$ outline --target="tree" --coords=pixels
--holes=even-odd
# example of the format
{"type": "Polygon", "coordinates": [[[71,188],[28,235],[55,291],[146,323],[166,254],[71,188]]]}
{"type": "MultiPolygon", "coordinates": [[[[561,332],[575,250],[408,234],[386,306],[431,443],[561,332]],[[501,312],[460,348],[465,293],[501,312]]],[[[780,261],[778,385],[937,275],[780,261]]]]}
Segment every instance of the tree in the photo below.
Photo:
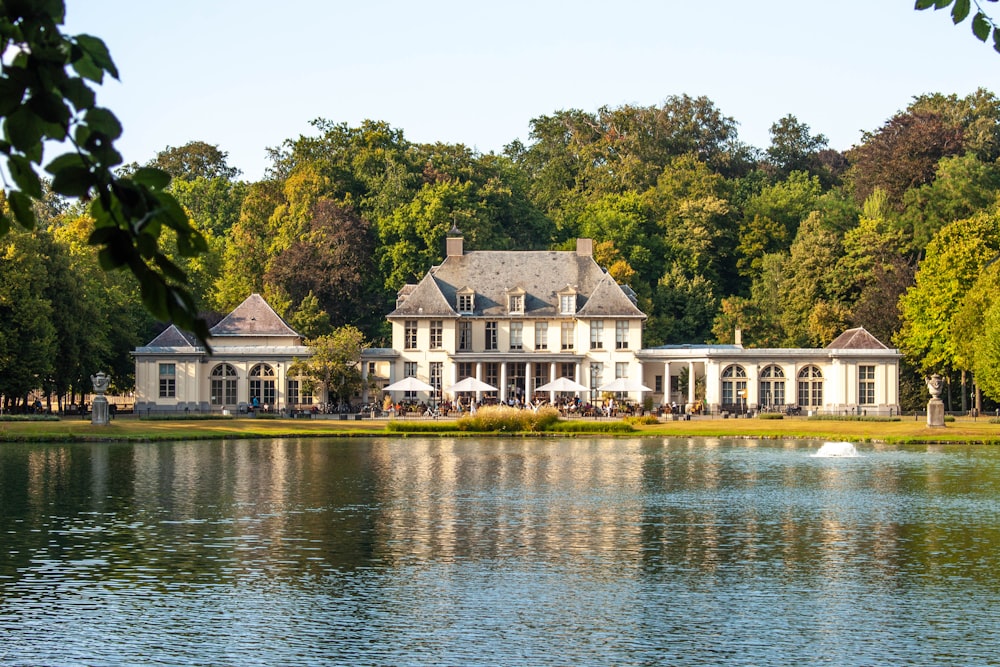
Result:
{"type": "Polygon", "coordinates": [[[980,212],[970,218],[953,222],[942,228],[928,245],[925,258],[918,268],[914,284],[900,300],[903,324],[895,339],[897,345],[906,356],[925,373],[971,369],[959,367],[962,360],[957,353],[957,340],[954,334],[955,315],[985,266],[1000,253],[1000,215],[995,212],[980,212]]]}
{"type": "Polygon", "coordinates": [[[819,179],[804,172],[793,172],[788,179],[764,188],[759,194],[749,199],[743,209],[744,220],[740,226],[737,265],[741,274],[752,279],[760,269],[763,257],[767,254],[786,250],[798,231],[799,223],[817,206],[822,189],[819,179]]]}
{"type": "MultiPolygon", "coordinates": [[[[932,7],[937,10],[951,6],[951,16],[955,25],[962,22],[971,14],[971,3],[975,4],[977,10],[971,24],[973,34],[981,41],[986,42],[992,34],[992,43],[995,50],[1000,52],[1000,30],[994,20],[984,12],[978,0],[937,0],[916,0],[915,9],[924,10],[932,7]]],[[[999,0],[985,0],[989,2],[996,2],[999,0]]]]}
{"type": "Polygon", "coordinates": [[[0,335],[0,392],[6,405],[16,404],[27,397],[28,392],[41,386],[44,379],[50,377],[54,369],[53,360],[57,349],[56,330],[52,323],[52,305],[45,296],[49,279],[47,272],[39,269],[38,260],[41,255],[39,233],[13,232],[0,240],[0,319],[3,325],[0,335]]]}
{"type": "Polygon", "coordinates": [[[803,220],[790,250],[789,260],[786,264],[786,272],[782,280],[780,315],[784,337],[783,344],[795,347],[821,346],[832,341],[831,329],[844,330],[843,323],[846,319],[846,309],[839,304],[835,267],[841,252],[839,235],[825,226],[822,215],[818,212],[812,212],[803,220]]]}
{"type": "Polygon", "coordinates": [[[335,329],[331,334],[318,337],[307,341],[313,353],[308,359],[296,360],[289,369],[290,374],[304,377],[304,388],[315,394],[317,389],[325,389],[327,401],[347,402],[362,389],[363,384],[360,365],[362,352],[368,345],[362,332],[354,326],[346,325],[335,329]]]}
{"type": "Polygon", "coordinates": [[[983,163],[970,153],[965,155],[942,158],[937,164],[933,181],[907,191],[903,198],[904,209],[899,218],[900,225],[909,238],[911,249],[918,252],[922,250],[938,230],[946,224],[955,220],[968,218],[978,211],[992,209],[1000,189],[1000,166],[993,162],[983,163]]]}
{"type": "Polygon", "coordinates": [[[87,242],[99,247],[103,269],[126,268],[140,281],[144,306],[160,319],[171,320],[207,341],[208,326],[200,319],[184,273],[164,255],[159,245],[161,231],[172,228],[177,234],[179,254],[190,257],[205,249],[205,239],[192,227],[178,202],[167,192],[170,176],[160,169],[140,168],[127,177],[114,173],[123,160],[114,145],[123,130],[114,113],[98,105],[91,83],[101,84],[105,75],[117,78],[118,72],[103,41],[90,35],[65,36],[60,29],[66,15],[63,0],[5,0],[0,7],[0,53],[4,54],[0,78],[0,116],[3,120],[1,150],[14,187],[4,185],[10,210],[0,214],[0,235],[8,233],[13,222],[30,231],[36,223],[31,201],[43,199],[42,181],[36,169],[43,167],[46,144],[70,142],[72,150],[44,164],[45,171],[52,176],[51,189],[60,195],[88,200],[95,227],[87,242]]]}
{"type": "Polygon", "coordinates": [[[772,125],[770,129],[771,145],[766,151],[770,163],[776,169],[779,176],[784,177],[794,171],[803,171],[818,174],[820,164],[818,159],[819,153],[827,147],[827,139],[823,134],[811,135],[809,125],[800,122],[794,115],[787,115],[772,125]]]}
{"type": "Polygon", "coordinates": [[[925,111],[908,111],[894,116],[876,132],[863,134],[862,144],[850,150],[846,155],[851,163],[849,173],[855,198],[860,206],[877,186],[883,188],[893,209],[901,209],[905,191],[932,181],[939,161],[943,157],[960,154],[963,150],[963,133],[961,129],[950,124],[939,114],[925,111]]]}
{"type": "Polygon", "coordinates": [[[320,200],[313,207],[310,228],[288,247],[274,257],[265,276],[265,282],[278,286],[285,292],[294,304],[302,304],[308,295],[313,295],[335,325],[353,323],[360,326],[377,327],[384,316],[379,298],[369,289],[372,284],[374,243],[369,223],[353,211],[329,200],[320,200]]]}
{"type": "Polygon", "coordinates": [[[220,150],[217,145],[210,145],[201,141],[192,141],[182,147],[169,147],[159,152],[149,165],[170,174],[175,181],[192,181],[200,178],[210,180],[219,179],[231,181],[237,178],[241,172],[238,168],[230,166],[227,161],[228,153],[220,150]]]}

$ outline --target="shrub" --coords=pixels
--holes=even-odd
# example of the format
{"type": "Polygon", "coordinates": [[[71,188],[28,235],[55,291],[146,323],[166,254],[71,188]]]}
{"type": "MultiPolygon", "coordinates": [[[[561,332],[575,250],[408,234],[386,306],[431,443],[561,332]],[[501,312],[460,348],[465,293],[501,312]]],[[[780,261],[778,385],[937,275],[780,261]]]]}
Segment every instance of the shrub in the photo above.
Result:
{"type": "Polygon", "coordinates": [[[784,415],[780,413],[758,413],[757,416],[758,419],[767,420],[779,420],[783,419],[784,415]]]}
{"type": "Polygon", "coordinates": [[[60,421],[59,417],[55,415],[35,415],[13,414],[0,415],[0,421],[17,422],[42,421],[60,421]]]}
{"type": "Polygon", "coordinates": [[[659,419],[654,415],[647,415],[640,416],[628,416],[623,418],[622,421],[631,425],[644,425],[659,424],[659,419]]]}
{"type": "Polygon", "coordinates": [[[476,415],[469,414],[459,419],[456,426],[459,430],[474,432],[510,432],[539,431],[549,430],[559,419],[559,411],[550,406],[540,408],[537,412],[530,410],[522,410],[503,405],[484,406],[476,410],[476,415]]]}
{"type": "Polygon", "coordinates": [[[139,417],[140,421],[185,421],[208,420],[220,420],[218,419],[229,420],[234,419],[234,415],[205,414],[199,413],[191,414],[169,413],[163,413],[157,414],[153,413],[139,417]]]}
{"type": "Polygon", "coordinates": [[[570,420],[555,423],[550,430],[554,432],[583,433],[630,433],[634,431],[632,425],[623,421],[601,421],[570,420]]]}
{"type": "Polygon", "coordinates": [[[420,421],[390,420],[386,426],[386,430],[390,432],[403,433],[437,433],[454,431],[457,428],[453,422],[441,421],[420,421]]]}
{"type": "Polygon", "coordinates": [[[886,416],[848,415],[814,415],[807,418],[814,421],[846,421],[869,422],[897,422],[902,420],[897,416],[890,417],[886,416]]]}

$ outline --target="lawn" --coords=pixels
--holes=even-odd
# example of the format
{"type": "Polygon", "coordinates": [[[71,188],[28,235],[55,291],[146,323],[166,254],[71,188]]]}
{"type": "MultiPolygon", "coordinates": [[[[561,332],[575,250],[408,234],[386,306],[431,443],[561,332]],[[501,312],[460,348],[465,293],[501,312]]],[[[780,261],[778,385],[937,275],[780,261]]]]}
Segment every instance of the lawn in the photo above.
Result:
{"type": "MultiPolygon", "coordinates": [[[[349,421],[298,419],[238,419],[150,421],[121,417],[104,426],[96,426],[85,420],[77,419],[30,422],[0,421],[0,441],[104,441],[119,440],[142,441],[239,438],[401,436],[397,433],[387,433],[384,420],[349,421]]],[[[657,424],[636,426],[634,435],[669,437],[714,437],[803,438],[860,442],[913,443],[942,442],[1000,444],[1000,424],[991,424],[987,418],[960,418],[942,428],[927,428],[924,420],[910,417],[896,422],[823,421],[792,418],[778,420],[740,419],[694,419],[690,421],[664,421],[657,424]]],[[[599,437],[616,437],[601,433],[599,437]]],[[[462,434],[480,436],[484,434],[462,434]]]]}

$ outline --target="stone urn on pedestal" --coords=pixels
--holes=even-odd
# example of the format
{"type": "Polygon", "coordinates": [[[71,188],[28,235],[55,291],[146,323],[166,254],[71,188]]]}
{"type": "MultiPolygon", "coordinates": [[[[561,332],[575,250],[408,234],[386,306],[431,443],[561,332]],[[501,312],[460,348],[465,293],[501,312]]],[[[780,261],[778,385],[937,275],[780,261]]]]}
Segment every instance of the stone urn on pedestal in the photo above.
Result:
{"type": "Polygon", "coordinates": [[[109,408],[107,399],[104,395],[108,388],[111,378],[102,371],[91,377],[95,394],[92,404],[92,424],[97,425],[109,425],[109,408]]]}
{"type": "Polygon", "coordinates": [[[943,386],[943,380],[940,375],[934,374],[927,379],[927,386],[931,396],[927,409],[927,427],[944,427],[944,414],[945,416],[944,404],[940,397],[943,386]]]}

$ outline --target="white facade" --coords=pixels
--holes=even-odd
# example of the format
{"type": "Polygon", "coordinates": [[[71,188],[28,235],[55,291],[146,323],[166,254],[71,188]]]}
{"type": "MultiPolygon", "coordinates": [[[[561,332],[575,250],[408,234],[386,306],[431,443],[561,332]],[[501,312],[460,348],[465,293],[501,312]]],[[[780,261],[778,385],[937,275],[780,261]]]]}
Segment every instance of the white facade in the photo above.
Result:
{"type": "Polygon", "coordinates": [[[135,349],[136,400],[135,409],[138,414],[157,412],[238,412],[256,404],[260,409],[277,411],[307,407],[313,403],[313,397],[304,393],[300,379],[288,376],[288,370],[295,359],[308,357],[312,351],[301,343],[301,337],[282,320],[259,295],[253,294],[210,331],[211,354],[192,337],[171,326],[149,344],[135,349]]]}
{"type": "MultiPolygon", "coordinates": [[[[736,345],[675,345],[642,349],[644,313],[638,309],[633,293],[602,270],[593,259],[591,241],[580,239],[576,251],[463,251],[462,238],[449,238],[447,257],[416,285],[408,285],[399,292],[396,309],[387,316],[392,328],[392,348],[364,350],[361,376],[383,386],[412,376],[432,386],[434,391],[390,392],[393,401],[491,400],[533,402],[572,397],[598,404],[608,395],[599,387],[621,377],[650,389],[616,393],[616,397],[715,413],[759,411],[886,415],[899,414],[899,352],[884,345],[862,328],[851,329],[822,349],[754,349],[736,345]],[[470,377],[496,388],[457,394],[449,388],[470,377]],[[580,385],[569,392],[541,391],[538,387],[563,377],[580,385]]],[[[259,295],[252,295],[210,331],[211,355],[191,336],[171,326],[147,346],[136,348],[136,411],[235,411],[256,402],[273,410],[306,409],[323,398],[307,395],[299,378],[287,376],[290,365],[312,352],[259,295]]],[[[365,395],[359,400],[382,399],[365,395]]]]}
{"type": "Polygon", "coordinates": [[[645,384],[653,388],[654,402],[702,408],[711,412],[767,411],[836,414],[899,415],[899,352],[883,345],[863,329],[848,330],[826,348],[808,349],[764,349],[744,348],[740,345],[709,345],[667,346],[643,350],[640,354],[645,384]]]}
{"type": "Polygon", "coordinates": [[[542,386],[563,376],[587,388],[571,393],[587,401],[598,401],[602,393],[597,387],[620,376],[638,380],[642,370],[635,354],[641,349],[644,314],[637,308],[632,291],[619,285],[593,261],[591,240],[579,239],[576,251],[489,251],[463,252],[462,238],[448,238],[448,255],[442,264],[432,268],[419,284],[406,286],[399,294],[396,308],[388,317],[392,326],[392,347],[397,356],[392,365],[390,382],[413,376],[436,388],[425,392],[397,392],[396,400],[436,401],[459,398],[520,402],[557,399],[557,392],[537,390],[542,386]],[[449,388],[469,376],[494,387],[495,391],[468,392],[459,397],[449,388]]]}

